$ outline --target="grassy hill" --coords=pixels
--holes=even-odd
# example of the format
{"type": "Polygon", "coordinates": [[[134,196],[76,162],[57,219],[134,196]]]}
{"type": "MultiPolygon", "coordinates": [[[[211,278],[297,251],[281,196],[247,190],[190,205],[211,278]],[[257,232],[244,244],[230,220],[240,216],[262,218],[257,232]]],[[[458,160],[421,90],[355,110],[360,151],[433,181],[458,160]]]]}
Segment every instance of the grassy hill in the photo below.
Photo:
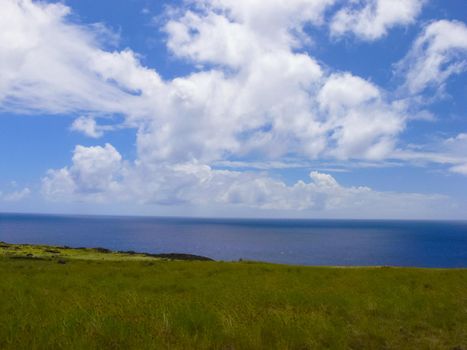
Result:
{"type": "Polygon", "coordinates": [[[132,253],[116,253],[98,249],[66,249],[54,247],[1,244],[0,249],[0,349],[332,349],[467,349],[467,269],[360,268],[317,268],[243,262],[179,261],[132,253]]]}

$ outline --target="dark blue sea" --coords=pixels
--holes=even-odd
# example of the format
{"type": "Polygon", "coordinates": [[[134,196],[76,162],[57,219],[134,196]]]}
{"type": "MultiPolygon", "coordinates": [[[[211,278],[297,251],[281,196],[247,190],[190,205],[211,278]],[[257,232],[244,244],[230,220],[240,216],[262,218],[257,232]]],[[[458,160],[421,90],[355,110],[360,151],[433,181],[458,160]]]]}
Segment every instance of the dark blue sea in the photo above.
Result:
{"type": "Polygon", "coordinates": [[[243,259],[289,264],[354,266],[377,265],[430,267],[467,267],[467,222],[351,220],[274,220],[252,219],[215,219],[73,216],[31,215],[19,214],[0,214],[0,241],[11,243],[25,243],[59,245],[66,245],[74,247],[103,247],[115,250],[130,250],[153,253],[190,253],[227,261],[243,259]]]}

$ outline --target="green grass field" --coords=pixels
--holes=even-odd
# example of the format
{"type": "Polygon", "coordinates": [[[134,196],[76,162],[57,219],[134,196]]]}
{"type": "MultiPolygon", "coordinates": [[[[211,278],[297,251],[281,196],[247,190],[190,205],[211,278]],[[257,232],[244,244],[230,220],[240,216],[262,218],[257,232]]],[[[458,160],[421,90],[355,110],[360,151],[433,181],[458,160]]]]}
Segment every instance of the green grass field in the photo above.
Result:
{"type": "Polygon", "coordinates": [[[98,252],[94,250],[78,251],[70,249],[56,253],[44,250],[58,251],[56,247],[15,246],[3,244],[0,248],[0,349],[316,349],[467,349],[467,270],[453,269],[367,268],[316,268],[242,262],[233,263],[190,261],[169,261],[145,256],[98,252]]]}

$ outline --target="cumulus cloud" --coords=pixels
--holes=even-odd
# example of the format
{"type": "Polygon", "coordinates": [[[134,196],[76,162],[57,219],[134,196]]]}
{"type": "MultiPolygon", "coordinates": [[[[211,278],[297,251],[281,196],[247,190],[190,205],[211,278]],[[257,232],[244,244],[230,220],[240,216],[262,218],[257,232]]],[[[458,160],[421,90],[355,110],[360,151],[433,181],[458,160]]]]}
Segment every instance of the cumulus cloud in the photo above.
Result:
{"type": "Polygon", "coordinates": [[[100,129],[97,124],[94,118],[81,116],[81,117],[75,119],[71,127],[71,130],[81,132],[90,137],[94,138],[98,138],[102,136],[104,131],[100,129]]]}
{"type": "MultiPolygon", "coordinates": [[[[334,2],[328,1],[259,2],[231,1],[197,1],[199,11],[190,10],[175,14],[168,22],[165,28],[168,35],[168,46],[175,55],[189,60],[196,64],[212,64],[216,68],[173,81],[179,96],[183,98],[183,106],[189,110],[179,110],[164,128],[151,129],[140,136],[142,148],[149,149],[147,139],[158,140],[167,146],[181,130],[189,130],[182,142],[187,142],[196,139],[184,154],[199,159],[216,148],[222,148],[208,158],[230,155],[242,156],[252,152],[259,152],[271,159],[296,153],[309,159],[329,156],[343,158],[378,158],[390,151],[393,140],[404,127],[404,111],[393,108],[379,88],[361,78],[346,74],[327,74],[311,55],[295,51],[305,44],[303,27],[306,23],[320,25],[325,9],[334,2]],[[197,126],[186,128],[187,118],[183,114],[198,115],[197,126]],[[359,92],[360,97],[347,106],[356,93],[354,89],[364,85],[370,87],[359,92]],[[352,125],[353,121],[361,125],[371,125],[366,132],[362,127],[352,125]],[[175,120],[183,117],[183,127],[179,127],[175,120]],[[340,85],[340,93],[331,91],[333,86],[340,85]],[[202,145],[198,140],[215,141],[211,144],[202,145]],[[350,145],[348,134],[357,140],[350,145]],[[374,108],[374,113],[368,114],[370,108],[374,108]],[[348,113],[343,112],[347,107],[351,107],[348,113]],[[199,148],[199,154],[194,153],[199,148]]],[[[165,150],[165,155],[176,156],[168,146],[156,148],[165,150]]]]}
{"type": "Polygon", "coordinates": [[[80,194],[96,199],[100,199],[102,194],[115,191],[119,186],[118,180],[124,166],[121,155],[113,146],[106,143],[104,147],[98,146],[92,147],[76,146],[74,151],[72,160],[73,164],[71,167],[67,167],[57,170],[49,170],[48,174],[43,180],[43,192],[50,197],[57,197],[66,196],[73,193],[80,194]]]}
{"type": "Polygon", "coordinates": [[[436,90],[442,89],[450,76],[467,71],[467,27],[464,23],[457,21],[439,20],[428,24],[420,35],[416,39],[410,51],[404,59],[397,64],[397,68],[401,74],[405,76],[405,87],[410,93],[414,94],[422,92],[427,88],[432,87],[436,90]]]}
{"type": "MultiPolygon", "coordinates": [[[[9,19],[4,25],[0,43],[4,45],[0,84],[0,102],[4,108],[38,110],[54,113],[79,112],[124,115],[127,124],[137,128],[138,156],[145,161],[187,161],[195,159],[208,162],[234,155],[240,157],[259,152],[268,158],[277,158],[286,154],[295,154],[310,158],[337,154],[341,157],[373,157],[374,140],[358,141],[357,154],[352,150],[332,149],[346,147],[347,141],[340,142],[335,139],[353,132],[343,116],[317,104],[317,94],[334,76],[326,75],[318,62],[308,54],[295,51],[307,41],[302,29],[305,24],[320,25],[325,10],[334,2],[327,0],[282,2],[278,0],[273,3],[234,1],[197,1],[191,9],[179,11],[170,17],[165,27],[168,37],[167,44],[174,54],[197,64],[210,64],[220,65],[164,82],[156,71],[142,66],[136,54],[129,50],[109,52],[100,48],[98,35],[93,28],[72,24],[66,19],[70,9],[62,4],[33,3],[27,0],[2,0],[9,19]]],[[[99,137],[104,130],[93,118],[81,117],[74,121],[72,128],[92,137],[99,137]]],[[[373,125],[375,134],[384,138],[388,148],[397,133],[389,129],[375,118],[373,125]]],[[[355,102],[352,119],[366,119],[364,107],[360,109],[355,102]]],[[[379,97],[382,102],[372,106],[385,110],[392,108],[379,97]]],[[[401,121],[405,118],[397,111],[387,112],[401,121]]],[[[340,80],[342,84],[351,83],[361,78],[340,80]]],[[[352,99],[350,86],[345,90],[352,99]]]]}
{"type": "Polygon", "coordinates": [[[302,26],[306,23],[318,25],[322,22],[324,11],[336,0],[288,0],[272,0],[267,2],[259,0],[201,0],[190,2],[196,5],[197,11],[183,11],[167,23],[165,29],[169,35],[168,47],[178,56],[189,58],[197,62],[207,62],[238,67],[267,52],[288,52],[291,47],[301,47],[304,36],[302,32],[302,26]]]}
{"type": "Polygon", "coordinates": [[[91,138],[99,138],[103,136],[105,132],[112,131],[126,127],[128,126],[123,124],[119,125],[113,124],[102,125],[97,123],[95,117],[91,116],[80,116],[74,120],[70,128],[73,131],[79,132],[91,138]]]}
{"type": "Polygon", "coordinates": [[[420,209],[441,206],[447,198],[441,196],[406,193],[379,192],[366,187],[343,187],[331,175],[315,171],[310,172],[308,181],[299,181],[289,186],[279,179],[273,178],[264,173],[244,172],[214,169],[207,165],[194,162],[186,163],[158,165],[138,164],[134,167],[128,168],[123,164],[120,156],[112,146],[108,144],[103,147],[76,147],[72,166],[50,172],[43,180],[43,190],[50,199],[112,202],[119,201],[169,205],[187,204],[208,206],[217,205],[245,206],[258,209],[308,211],[308,212],[362,210],[373,212],[376,208],[381,213],[398,215],[412,208],[420,209]]]}
{"type": "Polygon", "coordinates": [[[397,110],[384,101],[381,91],[374,85],[360,78],[347,74],[334,74],[330,76],[318,94],[318,98],[320,109],[325,111],[329,116],[327,123],[333,131],[331,138],[335,141],[335,146],[331,153],[337,157],[345,159],[355,157],[370,159],[383,159],[392,153],[396,136],[404,127],[404,116],[397,110]]]}
{"type": "Polygon", "coordinates": [[[348,33],[352,33],[361,39],[370,41],[378,39],[386,35],[389,29],[393,27],[412,24],[421,10],[424,0],[357,0],[355,1],[349,1],[349,4],[335,14],[330,25],[331,33],[334,36],[341,36],[348,33]]]}
{"type": "MultiPolygon", "coordinates": [[[[217,65],[164,82],[156,71],[142,66],[137,55],[130,50],[109,52],[102,49],[99,40],[102,31],[95,32],[94,28],[70,23],[67,18],[70,9],[62,4],[33,3],[27,0],[3,0],[7,21],[2,21],[4,35],[0,40],[4,45],[0,84],[0,102],[3,108],[57,113],[70,112],[83,112],[95,115],[116,113],[124,116],[126,124],[137,128],[138,157],[145,162],[200,160],[207,163],[232,156],[241,157],[259,153],[271,159],[293,154],[311,159],[324,156],[355,157],[378,157],[388,151],[398,130],[403,128],[404,112],[393,109],[381,93],[373,106],[379,110],[372,122],[372,131],[358,136],[358,146],[337,140],[360,130],[351,125],[352,120],[368,122],[366,107],[370,105],[365,98],[353,104],[352,113],[344,116],[328,108],[320,108],[317,100],[320,90],[331,84],[335,76],[325,74],[319,63],[310,55],[295,50],[306,43],[306,37],[302,30],[305,24],[320,25],[325,11],[334,1],[327,0],[286,2],[278,0],[272,3],[239,1],[198,1],[191,6],[171,14],[165,27],[168,48],[177,56],[202,65],[207,63],[217,65]],[[383,115],[388,116],[388,120],[399,119],[398,127],[387,127],[383,115]],[[385,148],[378,152],[375,147],[385,148]]],[[[81,117],[74,121],[72,128],[93,137],[99,137],[105,129],[89,117],[81,117]]],[[[342,88],[351,97],[352,83],[363,79],[340,79],[340,84],[351,84],[342,88]]],[[[362,90],[371,95],[373,90],[362,90]]]]}

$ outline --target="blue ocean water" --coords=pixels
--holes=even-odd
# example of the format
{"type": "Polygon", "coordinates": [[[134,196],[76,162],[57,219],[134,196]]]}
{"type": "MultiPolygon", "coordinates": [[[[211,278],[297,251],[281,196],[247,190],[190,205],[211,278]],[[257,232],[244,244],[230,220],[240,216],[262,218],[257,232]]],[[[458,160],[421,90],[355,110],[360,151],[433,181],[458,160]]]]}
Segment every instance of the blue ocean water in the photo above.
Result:
{"type": "Polygon", "coordinates": [[[232,260],[245,259],[280,263],[306,265],[329,265],[352,266],[377,265],[435,267],[467,267],[467,222],[414,221],[348,220],[274,220],[252,219],[202,219],[180,218],[114,217],[33,215],[25,214],[0,214],[0,241],[12,243],[25,243],[61,245],[76,247],[103,247],[115,250],[131,250],[154,253],[188,253],[207,256],[219,260],[232,260]]]}

